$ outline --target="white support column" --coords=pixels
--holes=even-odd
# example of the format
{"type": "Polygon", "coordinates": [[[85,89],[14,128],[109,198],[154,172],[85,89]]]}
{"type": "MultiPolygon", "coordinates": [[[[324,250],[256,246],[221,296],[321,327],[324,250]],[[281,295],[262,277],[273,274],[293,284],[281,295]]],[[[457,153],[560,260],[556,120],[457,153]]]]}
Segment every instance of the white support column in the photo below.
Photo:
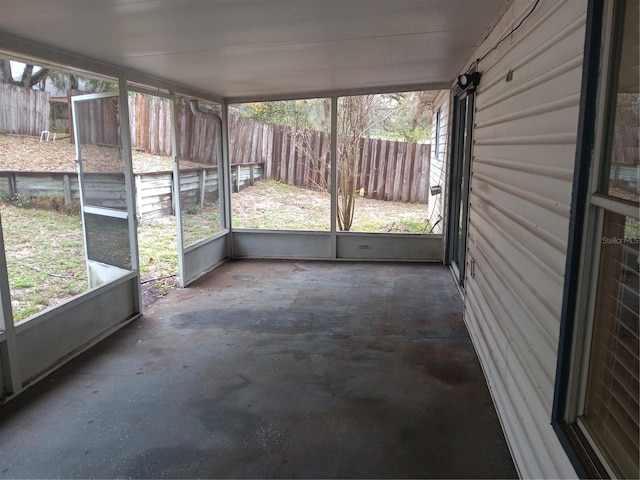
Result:
{"type": "Polygon", "coordinates": [[[131,270],[137,272],[138,281],[134,282],[136,291],[134,292],[135,310],[138,313],[142,311],[142,301],[140,285],[140,268],[138,244],[137,229],[136,191],[134,180],[131,141],[131,135],[129,117],[127,80],[123,75],[118,79],[119,83],[119,106],[121,142],[124,165],[125,188],[127,203],[129,239],[131,259],[131,270]]]}
{"type": "Polygon", "coordinates": [[[177,147],[177,140],[176,125],[177,115],[176,108],[177,96],[172,96],[170,103],[170,124],[171,146],[173,162],[173,193],[172,200],[176,222],[176,234],[178,253],[178,259],[179,281],[181,287],[185,286],[184,248],[182,229],[181,194],[179,163],[177,147]]]}
{"type": "Polygon", "coordinates": [[[22,381],[18,364],[16,338],[12,310],[5,252],[1,221],[0,218],[0,302],[1,306],[0,315],[0,330],[4,332],[4,341],[6,345],[6,357],[0,350],[2,369],[1,374],[4,379],[6,394],[18,394],[22,389],[22,381]]]}
{"type": "Polygon", "coordinates": [[[337,224],[337,202],[338,198],[337,193],[337,143],[338,139],[337,130],[337,117],[338,97],[333,96],[331,99],[331,157],[330,161],[331,167],[331,185],[330,189],[331,195],[331,218],[330,227],[331,247],[330,258],[337,258],[337,236],[336,232],[337,224]]]}
{"type": "Polygon", "coordinates": [[[219,190],[221,191],[220,202],[224,210],[224,223],[223,227],[230,231],[230,237],[227,243],[228,247],[227,254],[230,258],[233,254],[232,224],[231,201],[231,186],[230,171],[228,117],[228,104],[222,102],[221,107],[222,111],[221,118],[222,123],[221,144],[222,156],[219,165],[219,190]]]}

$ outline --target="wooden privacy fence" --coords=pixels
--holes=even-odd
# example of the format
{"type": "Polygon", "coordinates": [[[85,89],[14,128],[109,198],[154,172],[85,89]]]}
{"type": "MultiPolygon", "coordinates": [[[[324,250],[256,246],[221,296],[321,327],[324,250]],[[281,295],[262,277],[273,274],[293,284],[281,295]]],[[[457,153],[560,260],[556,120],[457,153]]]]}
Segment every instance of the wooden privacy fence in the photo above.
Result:
{"type": "MultiPolygon", "coordinates": [[[[78,174],[70,172],[42,172],[0,171],[0,196],[11,198],[17,195],[32,198],[45,197],[61,199],[61,203],[68,207],[79,200],[78,174]]],[[[135,174],[137,219],[142,222],[175,214],[173,198],[174,184],[172,171],[161,171],[135,174]]],[[[180,169],[180,190],[182,207],[203,206],[217,202],[219,180],[217,167],[213,166],[180,169]]],[[[126,194],[124,190],[124,173],[87,173],[84,175],[86,191],[92,205],[114,208],[126,208],[126,194]]],[[[264,165],[260,163],[231,165],[231,184],[234,192],[240,191],[264,176],[264,165]]]]}
{"type": "MultiPolygon", "coordinates": [[[[261,123],[248,118],[229,116],[229,157],[232,164],[264,163],[264,177],[300,187],[314,189],[326,189],[330,182],[330,135],[326,133],[261,123]]],[[[428,185],[430,158],[430,145],[362,138],[360,142],[360,156],[356,182],[357,190],[364,189],[365,197],[393,201],[428,203],[429,196],[428,185]]],[[[138,94],[128,97],[132,148],[158,155],[171,156],[170,102],[163,98],[138,94]]],[[[178,155],[181,159],[203,165],[216,165],[219,137],[214,119],[194,115],[187,104],[179,103],[176,107],[176,130],[178,155]]],[[[6,89],[9,106],[5,106],[5,96],[2,96],[4,117],[0,117],[0,132],[37,135],[48,126],[49,112],[48,94],[1,84],[0,89],[6,89]],[[13,127],[2,127],[9,117],[11,122],[20,124],[20,131],[13,127]],[[31,130],[26,132],[27,124],[31,130]]],[[[79,103],[80,127],[83,142],[110,145],[119,144],[117,97],[79,103]]]]}
{"type": "Polygon", "coordinates": [[[49,119],[50,113],[49,94],[45,92],[28,89],[9,84],[0,83],[0,133],[21,135],[40,136],[41,132],[49,129],[49,119]]]}
{"type": "MultiPolygon", "coordinates": [[[[121,142],[119,107],[119,100],[117,96],[100,98],[76,103],[79,118],[78,129],[81,139],[81,144],[86,144],[110,146],[120,146],[121,142]]],[[[70,135],[71,143],[75,143],[75,130],[71,128],[70,135]]],[[[71,90],[70,97],[86,93],[84,92],[71,90]]]]}
{"type": "MultiPolygon", "coordinates": [[[[230,115],[229,120],[229,156],[232,164],[265,163],[265,177],[304,188],[326,189],[330,181],[330,136],[326,133],[262,123],[251,119],[230,115]]],[[[429,198],[428,185],[430,158],[430,145],[362,138],[360,142],[361,155],[357,179],[357,189],[363,188],[368,198],[398,201],[427,203],[429,198]]],[[[131,132],[133,148],[159,155],[171,156],[170,127],[170,105],[167,99],[137,94],[129,98],[131,132]]],[[[188,105],[178,104],[177,109],[177,129],[178,151],[181,158],[204,164],[212,164],[216,154],[217,132],[213,120],[199,118],[192,114],[188,105]]]]}
{"type": "Polygon", "coordinates": [[[636,103],[631,105],[619,106],[616,110],[615,126],[613,142],[613,154],[611,168],[611,179],[614,186],[626,190],[632,195],[638,191],[640,180],[638,173],[638,165],[640,161],[640,142],[638,136],[638,131],[640,127],[640,115],[636,103]]]}
{"type": "MultiPolygon", "coordinates": [[[[323,132],[306,130],[261,123],[247,118],[231,116],[229,122],[229,155],[232,163],[261,162],[265,163],[266,177],[303,188],[326,189],[330,181],[330,135],[323,132]]],[[[429,189],[430,145],[363,138],[360,142],[360,156],[356,183],[357,189],[363,188],[367,198],[395,201],[428,203],[429,189]]]]}
{"type": "MultiPolygon", "coordinates": [[[[163,98],[137,94],[128,98],[128,103],[132,148],[156,155],[171,156],[170,102],[163,98]]],[[[217,142],[219,141],[216,123],[212,118],[196,116],[191,111],[189,105],[180,103],[176,107],[176,124],[177,154],[183,160],[204,165],[217,165],[217,142]]],[[[78,126],[83,144],[89,143],[94,144],[115,145],[119,144],[120,136],[119,131],[118,96],[78,102],[78,126]]],[[[72,91],[69,96],[81,95],[86,92],[72,91]]],[[[71,131],[71,142],[76,141],[71,131]]]]}
{"type": "MultiPolygon", "coordinates": [[[[159,97],[137,94],[128,98],[132,148],[147,152],[156,155],[171,156],[171,137],[170,104],[169,100],[159,97]]],[[[194,115],[188,104],[178,103],[176,107],[176,126],[177,154],[183,160],[206,165],[217,165],[217,155],[219,139],[216,122],[207,116],[202,117],[194,115]]]]}

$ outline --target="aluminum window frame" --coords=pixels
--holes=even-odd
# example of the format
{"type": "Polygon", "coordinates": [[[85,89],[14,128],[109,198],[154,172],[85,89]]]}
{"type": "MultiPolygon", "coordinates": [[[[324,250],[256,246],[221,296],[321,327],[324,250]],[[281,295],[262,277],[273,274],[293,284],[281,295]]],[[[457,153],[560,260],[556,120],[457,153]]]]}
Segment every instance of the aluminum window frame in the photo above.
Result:
{"type": "Polygon", "coordinates": [[[617,0],[590,0],[588,9],[577,147],[560,333],[552,418],[552,425],[572,463],[580,477],[616,477],[616,471],[611,467],[580,419],[585,407],[589,361],[594,330],[596,302],[600,272],[604,218],[607,211],[638,219],[638,207],[636,203],[617,198],[607,194],[608,175],[607,160],[611,151],[613,130],[610,120],[615,115],[617,86],[617,67],[622,44],[621,24],[624,20],[624,2],[617,0]]]}

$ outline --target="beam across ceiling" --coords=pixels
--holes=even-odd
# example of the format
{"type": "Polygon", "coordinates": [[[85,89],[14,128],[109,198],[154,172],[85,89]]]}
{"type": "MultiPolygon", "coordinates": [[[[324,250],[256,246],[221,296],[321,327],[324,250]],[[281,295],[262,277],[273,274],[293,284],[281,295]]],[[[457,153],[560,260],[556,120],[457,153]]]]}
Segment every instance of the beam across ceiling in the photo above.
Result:
{"type": "Polygon", "coordinates": [[[0,56],[13,56],[30,63],[40,66],[45,66],[54,68],[69,69],[91,76],[99,76],[114,80],[124,77],[127,81],[145,86],[149,88],[154,88],[216,103],[224,103],[224,98],[214,93],[204,91],[118,66],[72,53],[63,51],[44,45],[32,42],[15,36],[0,32],[0,56]]]}

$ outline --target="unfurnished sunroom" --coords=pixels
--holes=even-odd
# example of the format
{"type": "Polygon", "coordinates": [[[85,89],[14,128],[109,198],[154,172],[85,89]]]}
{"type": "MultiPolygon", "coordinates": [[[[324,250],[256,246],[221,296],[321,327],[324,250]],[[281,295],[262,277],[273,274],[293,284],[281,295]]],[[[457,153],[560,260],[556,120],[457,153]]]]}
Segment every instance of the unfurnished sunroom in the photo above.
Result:
{"type": "Polygon", "coordinates": [[[133,168],[133,153],[144,141],[132,120],[152,98],[162,111],[167,133],[162,147],[173,157],[173,177],[164,187],[175,193],[163,207],[176,217],[180,284],[185,286],[229,259],[269,259],[441,263],[449,266],[464,306],[463,316],[515,464],[521,477],[638,476],[638,368],[639,362],[638,289],[639,81],[638,2],[619,0],[415,0],[399,1],[171,2],[167,0],[82,2],[3,0],[0,21],[0,58],[71,72],[117,85],[113,91],[74,96],[70,101],[79,174],[60,181],[79,191],[89,289],[69,301],[13,326],[6,261],[1,264],[3,326],[0,342],[4,393],[13,397],[57,366],[142,314],[138,229],[142,184],[133,168]],[[350,146],[339,132],[357,103],[368,97],[391,98],[398,93],[423,92],[420,102],[429,107],[430,150],[384,143],[387,139],[358,140],[359,169],[352,179],[340,163],[350,146]],[[326,189],[322,226],[311,228],[257,228],[240,223],[232,195],[263,175],[326,189]],[[369,233],[350,228],[351,202],[376,194],[394,196],[393,189],[405,204],[415,193],[429,228],[415,233],[369,233]],[[255,105],[278,105],[285,110],[296,103],[310,107],[294,119],[314,128],[270,131],[267,123],[255,128],[236,116],[255,105]],[[365,163],[380,173],[394,153],[410,163],[391,168],[389,185],[378,181],[381,175],[363,174],[365,163]],[[91,170],[96,148],[108,148],[117,171],[91,170]],[[196,229],[214,217],[203,233],[196,229]]]}

